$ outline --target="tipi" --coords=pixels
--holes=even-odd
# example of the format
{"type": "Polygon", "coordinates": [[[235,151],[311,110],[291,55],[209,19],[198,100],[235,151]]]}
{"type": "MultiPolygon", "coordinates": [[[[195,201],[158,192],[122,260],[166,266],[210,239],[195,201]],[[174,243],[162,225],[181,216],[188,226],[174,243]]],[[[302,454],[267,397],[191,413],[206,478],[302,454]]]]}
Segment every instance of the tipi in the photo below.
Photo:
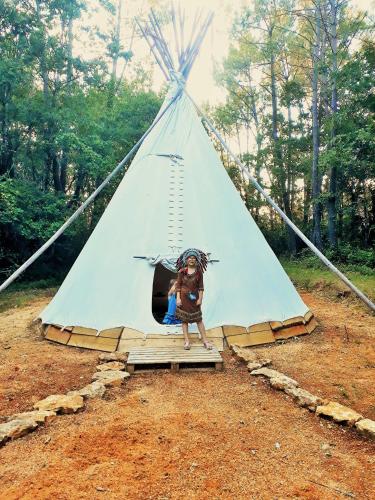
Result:
{"type": "Polygon", "coordinates": [[[199,248],[208,254],[209,262],[205,277],[203,313],[208,335],[219,349],[223,349],[223,336],[230,344],[251,345],[269,342],[312,331],[317,324],[312,314],[303,302],[245,206],[225,170],[184,88],[189,71],[211,19],[207,18],[195,38],[191,40],[186,49],[178,48],[178,72],[161,33],[156,17],[151,13],[150,24],[139,26],[169,79],[169,90],[159,114],[98,224],[54,298],[41,314],[42,323],[47,326],[46,338],[70,345],[109,351],[125,351],[137,345],[182,345],[181,327],[163,325],[160,319],[161,309],[166,308],[166,295],[176,259],[183,250],[189,247],[199,248]]]}

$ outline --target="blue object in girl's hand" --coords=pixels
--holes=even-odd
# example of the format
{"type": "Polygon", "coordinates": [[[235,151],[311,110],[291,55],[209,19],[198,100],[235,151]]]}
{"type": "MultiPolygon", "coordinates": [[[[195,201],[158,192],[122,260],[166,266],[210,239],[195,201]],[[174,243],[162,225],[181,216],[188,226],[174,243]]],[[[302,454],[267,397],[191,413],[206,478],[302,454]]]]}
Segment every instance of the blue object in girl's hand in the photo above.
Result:
{"type": "Polygon", "coordinates": [[[171,325],[180,324],[182,322],[175,317],[176,305],[176,295],[174,294],[168,297],[168,310],[163,320],[163,324],[171,325]]]}
{"type": "Polygon", "coordinates": [[[196,301],[197,299],[197,298],[196,294],[190,292],[188,295],[188,298],[192,301],[196,301]]]}

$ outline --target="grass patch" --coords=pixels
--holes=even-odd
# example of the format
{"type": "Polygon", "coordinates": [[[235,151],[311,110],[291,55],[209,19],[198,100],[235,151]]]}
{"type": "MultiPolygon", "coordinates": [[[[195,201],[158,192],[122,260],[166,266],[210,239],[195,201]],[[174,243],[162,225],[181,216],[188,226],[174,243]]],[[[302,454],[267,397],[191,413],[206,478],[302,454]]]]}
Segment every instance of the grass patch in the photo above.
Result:
{"type": "Polygon", "coordinates": [[[59,284],[54,280],[39,280],[41,281],[29,282],[23,282],[10,285],[8,289],[0,293],[0,313],[13,308],[21,308],[28,305],[37,298],[46,297],[52,297],[56,292],[59,284]]]}
{"type": "MultiPolygon", "coordinates": [[[[325,267],[310,266],[306,260],[296,260],[280,259],[285,270],[293,282],[296,286],[310,291],[318,289],[325,290],[328,292],[333,292],[337,295],[350,289],[331,271],[325,267]]],[[[347,269],[344,265],[337,265],[338,269],[346,275],[348,279],[372,300],[375,300],[375,273],[365,274],[347,269]]]]}

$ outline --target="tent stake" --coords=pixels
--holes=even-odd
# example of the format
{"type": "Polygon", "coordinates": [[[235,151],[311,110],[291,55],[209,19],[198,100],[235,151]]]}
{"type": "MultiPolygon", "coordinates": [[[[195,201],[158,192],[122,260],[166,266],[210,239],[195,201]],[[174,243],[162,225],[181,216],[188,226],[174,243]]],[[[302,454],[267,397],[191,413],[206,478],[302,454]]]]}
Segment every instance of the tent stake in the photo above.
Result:
{"type": "Polygon", "coordinates": [[[324,255],[300,230],[287,216],[273,200],[264,190],[239,159],[231,150],[209,119],[201,110],[185,89],[184,92],[189,98],[199,113],[220,142],[239,167],[242,172],[255,187],[265,198],[269,203],[282,218],[294,231],[323,263],[343,281],[372,311],[375,311],[375,304],[362,292],[340,271],[328,260],[324,255]]]}
{"type": "Polygon", "coordinates": [[[19,276],[41,255],[53,244],[56,240],[72,223],[85,209],[96,197],[108,183],[118,172],[124,165],[143,142],[145,139],[171,106],[177,99],[180,95],[180,91],[174,97],[159,116],[155,120],[152,124],[140,139],[123,159],[92,194],[87,199],[53,235],[50,239],[46,242],[23,264],[9,277],[4,281],[0,287],[0,293],[4,290],[19,276]]]}

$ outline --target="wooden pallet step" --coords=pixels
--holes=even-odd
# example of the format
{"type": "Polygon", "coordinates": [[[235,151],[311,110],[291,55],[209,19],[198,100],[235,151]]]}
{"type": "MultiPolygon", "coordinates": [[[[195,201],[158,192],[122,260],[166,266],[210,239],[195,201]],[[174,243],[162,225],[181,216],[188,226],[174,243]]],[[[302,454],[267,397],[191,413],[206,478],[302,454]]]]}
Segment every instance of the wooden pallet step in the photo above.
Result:
{"type": "Polygon", "coordinates": [[[128,358],[128,363],[142,363],[170,362],[174,361],[185,362],[206,362],[210,362],[221,361],[222,359],[221,357],[207,356],[184,356],[182,355],[168,356],[133,356],[130,358],[128,358]]]}
{"type": "Polygon", "coordinates": [[[221,358],[217,357],[202,356],[198,357],[190,356],[181,356],[177,355],[175,356],[143,356],[131,357],[129,362],[133,363],[136,362],[140,363],[147,362],[161,362],[182,361],[180,362],[188,361],[192,362],[196,361],[198,362],[213,361],[213,362],[217,361],[221,361],[221,358]]]}
{"type": "Polygon", "coordinates": [[[168,351],[166,350],[149,352],[151,351],[136,351],[131,349],[129,352],[129,355],[134,356],[152,356],[150,357],[157,356],[174,356],[178,355],[186,357],[186,356],[193,357],[203,356],[214,357],[220,356],[217,350],[207,350],[198,352],[192,349],[190,350],[183,350],[185,349],[168,351]]]}
{"type": "Polygon", "coordinates": [[[212,348],[212,350],[196,351],[192,348],[190,350],[186,350],[181,347],[180,350],[162,350],[150,352],[151,351],[136,351],[132,349],[128,352],[139,355],[147,354],[148,355],[154,355],[163,354],[170,355],[183,353],[186,355],[193,355],[197,356],[203,354],[207,354],[211,356],[215,353],[219,352],[215,348],[215,352],[212,348]]]}
{"type": "Polygon", "coordinates": [[[201,346],[194,346],[189,350],[185,350],[181,347],[163,348],[149,348],[143,347],[130,349],[127,364],[127,370],[132,373],[140,368],[150,366],[154,367],[158,365],[164,368],[169,368],[173,371],[177,371],[181,368],[199,368],[199,365],[207,365],[218,370],[223,369],[223,361],[220,354],[217,349],[208,350],[201,346]]]}
{"type": "Polygon", "coordinates": [[[166,348],[162,348],[151,351],[146,348],[145,350],[137,350],[139,348],[131,349],[131,353],[140,355],[144,354],[155,355],[160,354],[164,354],[171,355],[171,354],[184,352],[184,354],[189,355],[197,355],[206,354],[213,355],[219,351],[212,349],[211,350],[205,349],[201,351],[193,348],[192,346],[190,350],[186,350],[180,347],[179,349],[173,348],[170,349],[166,348]]]}

